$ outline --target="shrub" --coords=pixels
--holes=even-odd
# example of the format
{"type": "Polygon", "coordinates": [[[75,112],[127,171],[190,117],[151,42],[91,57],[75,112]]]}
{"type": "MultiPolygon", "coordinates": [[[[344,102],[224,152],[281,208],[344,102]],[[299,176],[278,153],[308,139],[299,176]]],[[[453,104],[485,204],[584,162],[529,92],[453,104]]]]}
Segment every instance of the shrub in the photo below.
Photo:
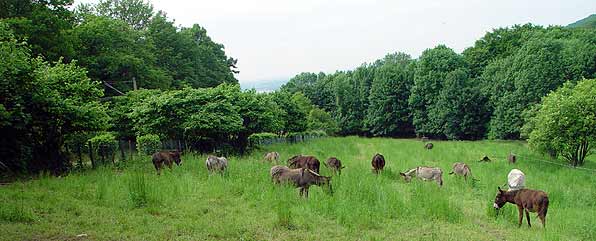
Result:
{"type": "Polygon", "coordinates": [[[154,134],[145,134],[147,135],[138,136],[137,139],[137,151],[146,155],[150,155],[154,153],[160,149],[161,143],[159,136],[154,134]]]}
{"type": "Polygon", "coordinates": [[[106,158],[111,157],[113,162],[115,152],[117,149],[118,143],[116,139],[114,134],[110,132],[101,132],[88,140],[88,141],[92,146],[93,151],[99,155],[104,162],[106,158]]]}
{"type": "Polygon", "coordinates": [[[553,154],[564,157],[572,166],[580,166],[584,164],[584,159],[592,153],[592,146],[596,139],[596,97],[596,79],[584,80],[576,84],[569,82],[562,87],[543,98],[541,103],[534,114],[530,115],[525,128],[529,134],[529,143],[532,148],[548,153],[552,156],[553,154]]]}

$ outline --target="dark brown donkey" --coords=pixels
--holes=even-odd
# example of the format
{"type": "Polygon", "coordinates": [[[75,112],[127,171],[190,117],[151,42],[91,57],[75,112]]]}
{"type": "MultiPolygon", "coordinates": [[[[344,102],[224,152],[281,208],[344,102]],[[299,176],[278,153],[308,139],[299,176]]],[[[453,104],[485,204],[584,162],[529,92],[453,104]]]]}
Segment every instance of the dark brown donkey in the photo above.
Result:
{"type": "Polygon", "coordinates": [[[167,151],[157,152],[152,155],[152,161],[158,175],[160,175],[161,170],[164,164],[170,168],[171,170],[172,168],[172,164],[174,161],[177,165],[181,165],[182,161],[180,158],[180,152],[177,150],[173,151],[167,151]]]}
{"type": "Polygon", "coordinates": [[[318,173],[319,173],[320,167],[320,161],[316,158],[313,156],[308,156],[298,155],[291,158],[287,161],[288,165],[288,167],[295,169],[300,168],[307,168],[318,173]]]}
{"type": "Polygon", "coordinates": [[[371,162],[373,169],[373,173],[377,174],[381,171],[382,171],[385,165],[385,161],[384,156],[378,153],[376,153],[373,157],[371,162]]]}
{"type": "Polygon", "coordinates": [[[342,166],[341,161],[335,157],[330,157],[330,158],[326,160],[323,164],[333,172],[333,174],[336,174],[341,175],[341,169],[345,168],[345,166],[342,166]]]}
{"type": "Polygon", "coordinates": [[[498,186],[498,192],[495,199],[493,206],[498,209],[504,206],[504,204],[508,202],[517,205],[519,214],[519,222],[518,226],[521,226],[523,218],[523,212],[525,211],[527,222],[530,227],[531,227],[529,212],[537,212],[544,228],[545,226],[545,220],[548,208],[549,202],[548,195],[544,191],[536,190],[525,189],[504,191],[498,186]]]}

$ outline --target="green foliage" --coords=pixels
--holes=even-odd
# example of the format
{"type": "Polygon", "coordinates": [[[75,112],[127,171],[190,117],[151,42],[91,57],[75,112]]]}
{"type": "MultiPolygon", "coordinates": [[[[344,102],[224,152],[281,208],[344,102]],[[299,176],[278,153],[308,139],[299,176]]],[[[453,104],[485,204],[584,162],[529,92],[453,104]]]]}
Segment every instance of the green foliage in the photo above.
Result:
{"type": "MultiPolygon", "coordinates": [[[[441,138],[445,136],[450,135],[449,137],[459,137],[462,132],[466,132],[467,126],[460,126],[460,123],[449,123],[458,117],[459,113],[469,111],[467,110],[461,110],[456,106],[446,103],[446,101],[452,101],[461,98],[457,93],[453,93],[452,90],[461,88],[470,83],[467,79],[466,64],[463,58],[444,45],[440,45],[433,49],[429,49],[425,50],[417,62],[414,77],[414,83],[409,98],[409,102],[412,113],[414,126],[418,135],[437,137],[441,138]],[[458,126],[445,126],[454,124],[458,126]]],[[[473,112],[468,112],[465,114],[474,115],[480,114],[473,112]]],[[[476,119],[473,117],[467,117],[470,119],[476,119]]],[[[471,123],[461,123],[464,124],[473,124],[471,123]]]]}
{"type": "Polygon", "coordinates": [[[85,69],[77,67],[76,62],[65,64],[61,60],[51,64],[39,58],[31,58],[26,44],[17,42],[7,25],[0,23],[0,58],[5,61],[0,69],[4,80],[0,86],[0,102],[2,114],[2,128],[3,137],[1,149],[4,163],[11,171],[22,171],[26,170],[35,172],[43,170],[64,171],[70,165],[62,150],[65,141],[65,137],[71,134],[105,130],[108,126],[109,117],[106,113],[106,106],[100,103],[98,98],[104,95],[98,83],[87,78],[85,69]]]}
{"type": "Polygon", "coordinates": [[[147,134],[136,137],[136,140],[138,152],[143,154],[146,155],[150,155],[161,149],[161,142],[159,136],[154,134],[147,134]]]}
{"type": "Polygon", "coordinates": [[[377,68],[375,74],[370,91],[369,102],[365,123],[371,133],[376,136],[408,136],[413,135],[414,130],[412,122],[412,118],[408,103],[408,99],[410,95],[410,89],[413,84],[414,64],[410,56],[402,53],[398,53],[389,60],[389,54],[384,64],[377,68]]]}
{"type": "MultiPolygon", "coordinates": [[[[132,105],[132,113],[127,117],[132,121],[134,130],[140,135],[151,133],[158,133],[162,138],[184,140],[194,143],[199,150],[211,150],[222,145],[233,145],[238,151],[243,152],[248,143],[248,138],[252,133],[267,132],[277,132],[282,129],[284,121],[280,115],[285,114],[272,96],[265,94],[259,94],[253,91],[242,92],[238,85],[230,85],[224,84],[217,87],[201,89],[186,88],[181,90],[167,91],[157,93],[151,98],[139,98],[144,101],[132,105]]],[[[291,102],[292,106],[298,108],[296,103],[291,102]]]]}
{"type": "Polygon", "coordinates": [[[511,27],[499,28],[485,34],[481,39],[477,40],[473,46],[464,50],[463,55],[470,66],[470,73],[472,77],[478,77],[484,72],[484,68],[492,62],[494,61],[511,55],[521,48],[524,43],[531,38],[532,34],[543,30],[543,27],[530,24],[526,24],[522,25],[515,25],[511,27]]]}
{"type": "Polygon", "coordinates": [[[143,0],[100,0],[95,7],[97,12],[99,15],[121,20],[125,22],[132,27],[137,30],[145,29],[150,21],[153,14],[153,7],[151,3],[147,3],[143,0]]]}
{"type": "Polygon", "coordinates": [[[58,61],[61,57],[68,61],[72,60],[75,49],[74,43],[76,42],[70,31],[73,25],[73,16],[69,9],[74,1],[69,0],[36,1],[28,0],[5,0],[0,3],[0,19],[11,27],[16,37],[20,41],[27,41],[33,57],[42,56],[50,61],[58,61]]]}
{"type": "Polygon", "coordinates": [[[565,50],[567,43],[563,41],[550,39],[536,39],[528,42],[515,54],[490,64],[486,69],[482,77],[485,88],[485,92],[490,98],[490,102],[493,110],[488,137],[500,139],[517,139],[520,135],[520,129],[523,124],[522,113],[525,109],[539,101],[541,97],[560,86],[568,78],[574,78],[578,76],[565,76],[570,67],[571,60],[566,58],[567,54],[565,50]]]}
{"type": "Polygon", "coordinates": [[[98,153],[102,158],[109,157],[113,157],[114,154],[118,147],[118,142],[114,134],[110,132],[101,132],[88,140],[88,141],[92,146],[94,151],[98,153]]]}
{"type": "Polygon", "coordinates": [[[308,118],[308,130],[317,130],[322,131],[328,134],[328,135],[332,135],[339,131],[339,128],[336,123],[333,119],[331,115],[323,110],[316,107],[309,112],[308,118]]]}
{"type": "Polygon", "coordinates": [[[327,75],[321,72],[319,74],[313,73],[303,72],[293,77],[285,84],[279,89],[282,91],[286,91],[292,93],[301,92],[307,97],[315,103],[318,103],[319,96],[317,95],[318,89],[316,86],[319,81],[327,75]]]}
{"type": "Polygon", "coordinates": [[[576,85],[570,82],[565,83],[563,87],[543,98],[541,103],[533,115],[529,115],[528,125],[525,129],[530,129],[529,133],[529,144],[535,149],[546,152],[553,151],[564,158],[573,166],[583,165],[585,158],[593,152],[593,146],[596,141],[596,79],[582,80],[576,85]]]}
{"type": "Polygon", "coordinates": [[[273,93],[273,100],[282,111],[280,113],[280,119],[282,120],[283,132],[298,132],[306,130],[308,125],[307,118],[308,114],[305,108],[294,101],[293,100],[293,96],[291,93],[284,91],[281,91],[273,93]]]}

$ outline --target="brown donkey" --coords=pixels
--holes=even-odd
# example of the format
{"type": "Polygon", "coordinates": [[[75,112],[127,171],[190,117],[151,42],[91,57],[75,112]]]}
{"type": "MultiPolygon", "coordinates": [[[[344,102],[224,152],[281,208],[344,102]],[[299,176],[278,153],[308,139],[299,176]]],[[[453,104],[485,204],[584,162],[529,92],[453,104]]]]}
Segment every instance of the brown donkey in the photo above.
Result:
{"type": "Polygon", "coordinates": [[[531,227],[529,212],[537,212],[543,226],[545,228],[545,220],[547,213],[549,202],[548,195],[544,191],[536,190],[525,189],[504,191],[498,186],[498,192],[496,196],[494,204],[493,203],[494,208],[498,209],[504,206],[504,204],[508,202],[517,205],[519,214],[519,221],[518,226],[521,226],[523,218],[523,212],[525,211],[527,222],[530,227],[531,227]]]}

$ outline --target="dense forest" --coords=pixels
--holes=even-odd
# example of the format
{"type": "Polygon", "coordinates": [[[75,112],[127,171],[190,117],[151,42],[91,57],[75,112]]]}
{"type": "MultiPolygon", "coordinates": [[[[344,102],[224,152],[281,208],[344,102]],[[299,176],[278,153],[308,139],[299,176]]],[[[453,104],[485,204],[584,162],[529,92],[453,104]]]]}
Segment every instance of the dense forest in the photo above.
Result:
{"type": "Polygon", "coordinates": [[[443,45],[425,50],[417,60],[404,53],[390,54],[372,63],[366,63],[353,70],[330,73],[300,73],[280,89],[293,93],[301,92],[316,105],[329,112],[338,123],[340,135],[386,136],[397,137],[426,136],[439,139],[470,140],[487,138],[494,139],[520,139],[526,110],[539,103],[542,97],[569,81],[575,82],[596,77],[596,32],[594,28],[567,28],[558,26],[544,27],[528,24],[494,29],[460,54],[443,45]]]}
{"type": "MultiPolygon", "coordinates": [[[[537,132],[548,118],[540,116],[549,109],[538,105],[544,96],[567,83],[570,94],[576,82],[596,77],[596,31],[592,28],[541,27],[529,24],[496,29],[488,33],[460,55],[443,44],[426,50],[417,60],[404,53],[394,53],[352,70],[332,73],[303,73],[294,77],[278,91],[267,93],[241,90],[235,77],[237,60],[226,55],[223,45],[213,41],[198,23],[188,27],[177,26],[163,11],[156,11],[151,4],[141,0],[102,0],[95,4],[72,6],[73,0],[7,0],[0,4],[0,119],[0,172],[11,173],[50,171],[57,173],[69,170],[72,166],[68,147],[91,145],[114,145],[115,140],[136,140],[142,147],[168,140],[183,140],[196,150],[206,152],[225,147],[244,154],[252,134],[285,135],[310,131],[324,132],[330,135],[352,135],[401,137],[424,136],[441,139],[516,139],[536,136],[536,140],[549,140],[551,131],[537,132]]],[[[535,141],[535,146],[558,155],[564,147],[535,141]]],[[[594,89],[587,84],[578,94],[588,95],[594,89]]],[[[580,144],[590,151],[586,143],[595,136],[591,133],[580,144]]]]}

